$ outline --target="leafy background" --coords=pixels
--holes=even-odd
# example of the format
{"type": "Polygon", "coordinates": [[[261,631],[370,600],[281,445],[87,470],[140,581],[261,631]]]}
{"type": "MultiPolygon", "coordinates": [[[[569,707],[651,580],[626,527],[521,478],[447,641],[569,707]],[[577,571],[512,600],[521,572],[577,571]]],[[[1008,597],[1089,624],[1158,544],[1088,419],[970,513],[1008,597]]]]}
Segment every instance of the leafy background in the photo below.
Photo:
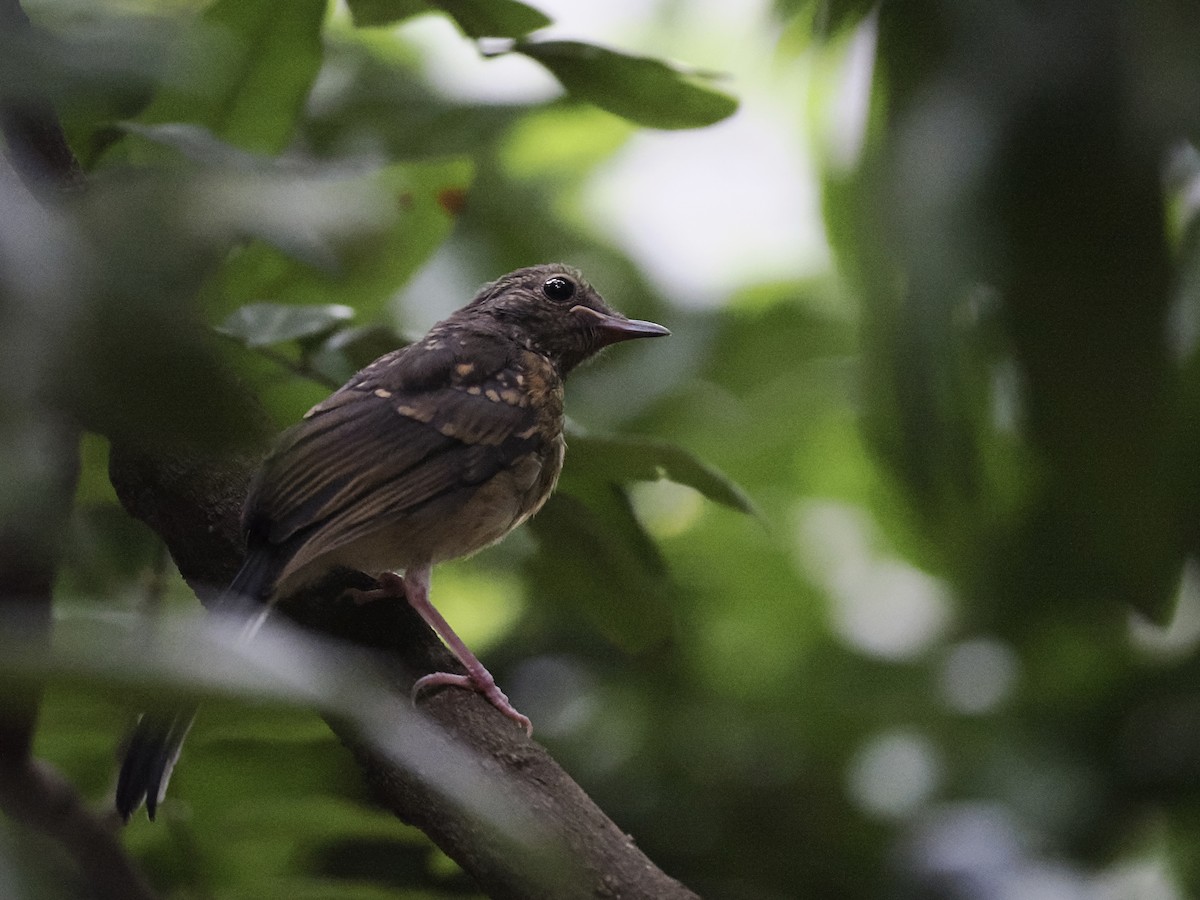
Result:
{"type": "MultiPolygon", "coordinates": [[[[1200,571],[1197,567],[1196,210],[1199,24],[1186,3],[1020,2],[633,2],[572,22],[570,5],[486,0],[28,2],[37,30],[0,40],[0,89],[7,99],[52,98],[92,184],[86,195],[38,205],[5,169],[0,239],[3,518],[36,522],[45,470],[32,398],[52,397],[86,423],[81,477],[57,591],[57,652],[42,660],[7,647],[7,672],[49,678],[35,746],[101,808],[111,796],[117,742],[142,700],[165,687],[212,691],[157,823],[134,821],[124,838],[157,887],[172,897],[473,897],[473,886],[419,834],[371,807],[350,758],[312,711],[237,677],[218,692],[106,635],[198,608],[151,533],[123,515],[106,477],[109,442],[236,449],[246,433],[228,401],[236,372],[281,428],[361,364],[463,303],[478,284],[514,267],[557,258],[577,264],[622,311],[668,324],[672,339],[622,347],[572,378],[570,454],[559,495],[529,527],[478,557],[438,569],[434,596],[566,768],[658,864],[706,897],[1172,898],[1198,895],[1200,571]]],[[[75,896],[54,850],[16,823],[0,821],[0,880],[8,897],[75,896]]]]}

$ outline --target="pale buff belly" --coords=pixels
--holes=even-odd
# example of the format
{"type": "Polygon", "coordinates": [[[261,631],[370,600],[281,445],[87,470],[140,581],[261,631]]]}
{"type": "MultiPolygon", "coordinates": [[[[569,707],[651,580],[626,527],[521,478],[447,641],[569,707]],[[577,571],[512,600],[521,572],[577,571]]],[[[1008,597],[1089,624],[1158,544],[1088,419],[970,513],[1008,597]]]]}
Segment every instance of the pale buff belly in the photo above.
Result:
{"type": "Polygon", "coordinates": [[[360,570],[371,575],[468,556],[496,542],[536,513],[550,495],[561,471],[565,445],[560,438],[547,455],[528,454],[483,484],[450,493],[390,522],[381,522],[378,529],[353,542],[309,559],[299,566],[287,565],[279,577],[274,597],[283,597],[339,566],[360,570]]]}

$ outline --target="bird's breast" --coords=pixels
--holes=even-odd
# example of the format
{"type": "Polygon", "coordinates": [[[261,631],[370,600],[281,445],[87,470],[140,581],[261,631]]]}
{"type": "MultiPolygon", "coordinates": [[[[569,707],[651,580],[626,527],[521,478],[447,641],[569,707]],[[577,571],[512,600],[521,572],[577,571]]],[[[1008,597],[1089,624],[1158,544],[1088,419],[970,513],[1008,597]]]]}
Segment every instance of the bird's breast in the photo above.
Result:
{"type": "Polygon", "coordinates": [[[524,455],[476,489],[444,529],[439,529],[441,540],[431,554],[435,561],[468,555],[497,542],[536,513],[544,504],[552,492],[561,471],[564,453],[564,444],[560,435],[541,450],[524,455]]]}

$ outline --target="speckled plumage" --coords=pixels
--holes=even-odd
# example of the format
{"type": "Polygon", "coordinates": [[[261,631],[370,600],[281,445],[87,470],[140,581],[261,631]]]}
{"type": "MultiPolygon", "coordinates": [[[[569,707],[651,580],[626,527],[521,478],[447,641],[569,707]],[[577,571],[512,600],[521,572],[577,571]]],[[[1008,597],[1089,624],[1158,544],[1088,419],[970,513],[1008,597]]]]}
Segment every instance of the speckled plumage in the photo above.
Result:
{"type": "Polygon", "coordinates": [[[307,414],[304,421],[288,431],[262,467],[249,495],[245,527],[251,541],[261,540],[282,548],[296,547],[277,576],[277,593],[286,594],[336,564],[352,565],[369,572],[461,557],[492,543],[535,513],[552,490],[562,466],[563,377],[545,357],[492,335],[452,329],[425,340],[381,359],[307,414]],[[414,387],[409,379],[413,358],[416,366],[433,386],[414,387]],[[439,365],[429,373],[431,359],[439,365]]]}
{"type": "MultiPolygon", "coordinates": [[[[373,575],[404,568],[403,594],[464,663],[468,676],[435,673],[419,680],[416,689],[442,684],[472,687],[485,695],[501,712],[528,728],[528,720],[514,709],[487,672],[428,601],[429,569],[438,562],[467,555],[499,540],[539,510],[554,488],[563,464],[563,379],[579,363],[615,341],[667,334],[661,326],[627,319],[609,308],[577,271],[557,263],[518,270],[484,287],[469,304],[438,324],[421,340],[374,360],[281,436],[253,479],[243,515],[248,557],[225,594],[269,603],[283,598],[338,565],[356,568],[373,575]]],[[[142,721],[129,747],[119,780],[117,806],[126,819],[145,798],[152,818],[194,710],[142,721]]],[[[380,578],[384,593],[399,593],[395,576],[380,578]]]]}

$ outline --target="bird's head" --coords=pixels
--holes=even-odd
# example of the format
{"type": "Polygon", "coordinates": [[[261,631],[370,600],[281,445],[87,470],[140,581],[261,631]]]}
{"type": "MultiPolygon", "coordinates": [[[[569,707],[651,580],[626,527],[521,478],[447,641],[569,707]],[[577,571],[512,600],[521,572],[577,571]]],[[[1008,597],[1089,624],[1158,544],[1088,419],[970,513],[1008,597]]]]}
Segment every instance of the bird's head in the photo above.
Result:
{"type": "Polygon", "coordinates": [[[563,264],[545,264],[516,270],[483,287],[465,311],[489,317],[527,347],[550,358],[564,375],[580,363],[610,344],[638,338],[669,335],[668,329],[651,322],[630,319],[608,306],[577,270],[563,264]]]}

